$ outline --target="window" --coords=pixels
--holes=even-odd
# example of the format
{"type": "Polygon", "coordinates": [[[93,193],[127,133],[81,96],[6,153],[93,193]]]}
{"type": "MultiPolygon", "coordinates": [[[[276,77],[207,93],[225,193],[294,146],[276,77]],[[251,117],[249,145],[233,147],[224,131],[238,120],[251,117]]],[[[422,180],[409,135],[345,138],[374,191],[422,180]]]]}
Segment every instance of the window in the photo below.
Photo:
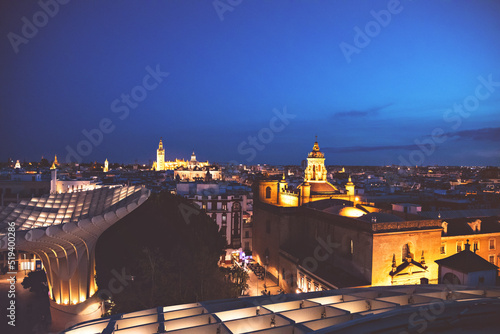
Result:
{"type": "Polygon", "coordinates": [[[312,291],[311,288],[311,282],[309,279],[307,282],[307,289],[308,293],[310,291],[312,291]]]}
{"type": "Polygon", "coordinates": [[[496,245],[495,244],[495,239],[489,239],[489,248],[490,250],[494,250],[496,245]]]}
{"type": "Polygon", "coordinates": [[[493,264],[495,264],[495,256],[493,255],[489,255],[489,262],[493,264]]]}
{"type": "Polygon", "coordinates": [[[409,243],[404,244],[402,248],[402,261],[404,261],[408,258],[409,258],[413,259],[414,255],[413,254],[413,245],[411,242],[407,242],[409,243]]]}
{"type": "Polygon", "coordinates": [[[223,214],[222,217],[221,229],[220,231],[223,236],[226,236],[227,226],[227,218],[226,214],[223,214]]]}
{"type": "Polygon", "coordinates": [[[440,254],[446,254],[446,244],[444,243],[442,243],[440,249],[440,254]]]}
{"type": "Polygon", "coordinates": [[[319,291],[319,285],[315,283],[314,285],[315,287],[315,291],[319,291]]]}
{"type": "Polygon", "coordinates": [[[463,247],[463,241],[457,241],[456,246],[457,253],[461,252],[463,247]]]}
{"type": "Polygon", "coordinates": [[[353,241],[354,240],[350,240],[350,253],[352,256],[354,252],[353,241]]]}
{"type": "Polygon", "coordinates": [[[478,240],[474,240],[473,243],[473,250],[474,252],[478,250],[479,250],[479,242],[478,240]]]}
{"type": "Polygon", "coordinates": [[[286,279],[285,274],[285,270],[286,269],[282,268],[282,274],[281,272],[282,276],[282,280],[285,280],[286,279]]]}
{"type": "Polygon", "coordinates": [[[271,232],[271,224],[270,220],[266,220],[266,233],[270,234],[271,232]]]}
{"type": "Polygon", "coordinates": [[[227,202],[222,202],[222,210],[227,210],[227,202]]]}
{"type": "Polygon", "coordinates": [[[268,187],[266,187],[266,199],[270,199],[271,197],[271,189],[268,185],[268,187]]]}
{"type": "Polygon", "coordinates": [[[207,209],[207,202],[202,202],[202,209],[205,210],[207,209]]]}
{"type": "Polygon", "coordinates": [[[245,238],[249,238],[249,231],[245,231],[245,238]]]}

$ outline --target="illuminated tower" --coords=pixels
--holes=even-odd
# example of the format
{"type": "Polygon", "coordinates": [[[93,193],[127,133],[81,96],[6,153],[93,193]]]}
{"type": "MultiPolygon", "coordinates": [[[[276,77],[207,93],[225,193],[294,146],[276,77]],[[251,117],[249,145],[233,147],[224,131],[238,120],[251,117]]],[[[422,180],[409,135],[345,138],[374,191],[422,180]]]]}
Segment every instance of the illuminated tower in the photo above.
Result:
{"type": "Polygon", "coordinates": [[[21,168],[19,160],[17,160],[14,168],[16,169],[20,169],[21,168]]]}
{"type": "Polygon", "coordinates": [[[165,169],[165,154],[163,146],[162,139],[160,139],[159,146],[157,152],[157,157],[156,170],[159,171],[164,171],[165,169]]]}
{"type": "Polygon", "coordinates": [[[193,151],[191,156],[191,160],[188,163],[188,168],[194,169],[198,164],[196,160],[196,156],[194,150],[193,151]]]}
{"type": "Polygon", "coordinates": [[[50,169],[51,169],[51,174],[50,193],[52,194],[56,194],[57,192],[57,171],[55,162],[55,160],[50,169]]]}
{"type": "Polygon", "coordinates": [[[317,140],[316,140],[314,144],[313,149],[308,155],[307,162],[307,167],[304,173],[304,181],[309,182],[326,182],[327,178],[327,171],[324,164],[324,154],[319,150],[319,146],[317,140]]]}
{"type": "Polygon", "coordinates": [[[55,155],[54,162],[54,164],[56,167],[59,166],[58,160],[57,159],[57,155],[55,155]]]}
{"type": "Polygon", "coordinates": [[[109,164],[107,158],[104,163],[103,173],[104,171],[105,173],[109,171],[109,164]]]}
{"type": "Polygon", "coordinates": [[[350,199],[355,195],[355,186],[351,179],[350,175],[347,183],[345,187],[348,195],[350,199]]]}

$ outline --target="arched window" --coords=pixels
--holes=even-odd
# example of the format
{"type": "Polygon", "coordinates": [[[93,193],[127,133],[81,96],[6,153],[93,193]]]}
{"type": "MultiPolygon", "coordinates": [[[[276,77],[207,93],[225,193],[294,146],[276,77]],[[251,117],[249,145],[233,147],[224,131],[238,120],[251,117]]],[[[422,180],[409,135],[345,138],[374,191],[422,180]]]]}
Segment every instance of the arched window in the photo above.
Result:
{"type": "Polygon", "coordinates": [[[271,197],[271,188],[268,186],[266,189],[266,199],[272,198],[271,197]]]}
{"type": "Polygon", "coordinates": [[[460,285],[461,283],[460,279],[454,274],[452,273],[446,273],[443,277],[442,282],[440,283],[451,285],[460,285]]]}
{"type": "Polygon", "coordinates": [[[354,252],[354,248],[353,241],[351,238],[350,243],[350,253],[352,256],[354,252]]]}
{"type": "Polygon", "coordinates": [[[407,243],[405,243],[402,248],[402,261],[404,261],[408,258],[414,259],[414,253],[413,244],[410,242],[407,243]]]}

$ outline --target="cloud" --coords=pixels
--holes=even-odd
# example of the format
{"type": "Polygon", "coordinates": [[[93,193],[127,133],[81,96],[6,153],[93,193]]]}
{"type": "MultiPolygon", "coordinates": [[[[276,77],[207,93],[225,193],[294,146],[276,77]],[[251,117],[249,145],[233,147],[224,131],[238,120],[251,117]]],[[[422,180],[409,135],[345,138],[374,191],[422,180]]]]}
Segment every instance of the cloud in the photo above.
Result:
{"type": "Polygon", "coordinates": [[[455,138],[453,139],[469,139],[477,141],[489,141],[496,142],[500,141],[500,126],[495,128],[483,128],[471,130],[465,130],[454,132],[448,133],[446,134],[455,138]]]}
{"type": "Polygon", "coordinates": [[[378,114],[379,111],[389,106],[393,105],[393,103],[388,103],[388,104],[371,108],[364,110],[354,110],[339,112],[334,113],[332,117],[335,118],[360,117],[362,117],[370,115],[374,115],[378,114]]]}
{"type": "Polygon", "coordinates": [[[342,147],[326,147],[321,149],[322,151],[330,153],[344,153],[367,152],[379,151],[390,150],[412,150],[419,149],[417,145],[412,144],[408,145],[396,145],[374,146],[364,146],[342,147]]]}

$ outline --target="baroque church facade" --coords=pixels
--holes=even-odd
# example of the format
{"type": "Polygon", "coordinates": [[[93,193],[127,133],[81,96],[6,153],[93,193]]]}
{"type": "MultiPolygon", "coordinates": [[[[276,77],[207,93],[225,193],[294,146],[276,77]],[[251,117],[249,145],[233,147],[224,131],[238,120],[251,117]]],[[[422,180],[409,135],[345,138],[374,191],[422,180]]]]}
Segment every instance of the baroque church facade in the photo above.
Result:
{"type": "Polygon", "coordinates": [[[442,220],[406,220],[357,201],[354,185],[350,179],[343,192],[327,181],[324,155],[315,141],[312,151],[308,154],[303,183],[292,189],[284,178],[280,180],[264,180],[259,182],[257,195],[254,199],[253,251],[254,259],[266,267],[268,272],[285,292],[308,292],[352,286],[373,285],[393,285],[429,283],[438,283],[438,266],[434,261],[440,258],[439,252],[441,240],[442,220]]]}

